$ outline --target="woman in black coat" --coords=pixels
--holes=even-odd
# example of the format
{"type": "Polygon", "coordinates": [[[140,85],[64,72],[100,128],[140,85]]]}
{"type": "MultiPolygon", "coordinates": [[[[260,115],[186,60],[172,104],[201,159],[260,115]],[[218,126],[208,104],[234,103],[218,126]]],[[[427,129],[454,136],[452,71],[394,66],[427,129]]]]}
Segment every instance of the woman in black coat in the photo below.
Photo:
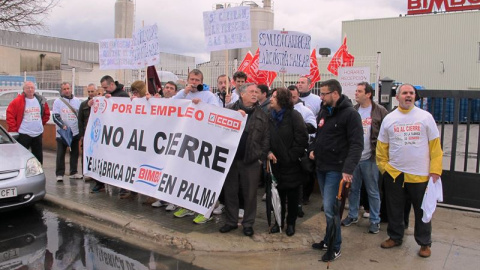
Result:
{"type": "Polygon", "coordinates": [[[300,163],[299,158],[303,156],[308,145],[308,133],[303,119],[300,113],[294,110],[291,92],[284,88],[278,88],[273,91],[270,103],[270,117],[269,122],[271,135],[270,136],[270,150],[268,158],[273,163],[272,167],[273,173],[278,181],[278,189],[282,207],[281,212],[282,224],[276,224],[271,228],[270,232],[275,233],[279,232],[279,226],[284,226],[285,214],[287,206],[287,225],[286,234],[291,237],[295,232],[295,224],[297,216],[299,188],[306,177],[300,163]]]}

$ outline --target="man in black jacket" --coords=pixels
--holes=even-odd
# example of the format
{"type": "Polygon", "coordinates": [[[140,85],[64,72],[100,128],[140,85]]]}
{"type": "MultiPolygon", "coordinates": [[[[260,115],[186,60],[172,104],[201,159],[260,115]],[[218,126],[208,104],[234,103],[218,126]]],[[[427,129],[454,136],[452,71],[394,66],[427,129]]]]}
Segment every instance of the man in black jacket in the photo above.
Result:
{"type": "MultiPolygon", "coordinates": [[[[323,101],[321,109],[317,119],[318,125],[315,141],[311,145],[309,150],[311,159],[315,159],[316,163],[317,177],[321,193],[323,197],[323,204],[327,222],[327,228],[325,238],[319,243],[315,243],[311,246],[316,249],[327,250],[328,239],[332,232],[334,220],[334,206],[339,187],[339,184],[342,179],[347,182],[351,182],[353,177],[353,173],[360,159],[363,148],[363,129],[361,119],[358,113],[353,107],[351,102],[348,97],[342,94],[342,88],[339,82],[334,79],[323,82],[320,86],[320,95],[323,101]]],[[[336,225],[336,237],[333,244],[332,252],[326,252],[322,257],[322,261],[333,261],[341,255],[341,234],[340,221],[336,225]]]]}
{"type": "Polygon", "coordinates": [[[104,94],[108,97],[129,97],[128,93],[127,93],[123,90],[124,86],[117,81],[114,81],[114,80],[111,76],[107,75],[103,76],[100,81],[101,85],[105,92],[104,94]]]}
{"type": "Polygon", "coordinates": [[[241,137],[234,160],[227,175],[224,186],[226,211],[226,222],[224,226],[220,228],[220,233],[226,233],[237,228],[239,208],[239,189],[241,189],[244,200],[244,216],[242,222],[244,236],[251,236],[254,234],[253,225],[255,221],[257,205],[257,200],[256,196],[262,165],[262,161],[266,160],[270,144],[270,138],[268,117],[259,106],[257,97],[259,93],[257,86],[252,83],[246,83],[239,88],[240,99],[234,103],[227,106],[227,108],[239,111],[243,116],[248,117],[246,125],[241,137]]]}
{"type": "MultiPolygon", "coordinates": [[[[78,116],[78,124],[80,137],[80,141],[83,142],[83,139],[88,122],[89,117],[91,108],[93,104],[93,99],[97,94],[97,88],[94,83],[90,83],[87,87],[87,93],[88,97],[87,100],[83,101],[80,105],[78,116]]],[[[96,193],[102,191],[104,191],[105,187],[104,183],[95,180],[95,185],[92,189],[91,193],[96,193]]],[[[87,181],[87,176],[83,178],[87,181]]],[[[83,150],[83,143],[82,144],[82,152],[83,150]]],[[[82,159],[82,165],[83,163],[83,157],[82,159]]]]}

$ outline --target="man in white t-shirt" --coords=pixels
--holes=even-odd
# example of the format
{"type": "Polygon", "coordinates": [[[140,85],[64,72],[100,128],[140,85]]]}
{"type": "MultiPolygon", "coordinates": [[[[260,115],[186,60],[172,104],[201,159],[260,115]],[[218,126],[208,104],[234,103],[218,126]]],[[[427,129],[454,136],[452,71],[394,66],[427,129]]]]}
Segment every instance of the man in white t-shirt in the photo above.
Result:
{"type": "Polygon", "coordinates": [[[380,227],[380,195],[378,182],[379,178],[379,172],[375,160],[375,150],[380,127],[383,120],[388,113],[386,109],[373,101],[373,89],[371,85],[366,82],[362,82],[357,85],[355,95],[355,99],[357,103],[354,107],[359,113],[362,120],[364,143],[364,147],[360,161],[353,174],[353,179],[349,195],[349,212],[347,217],[342,221],[342,225],[347,226],[358,222],[358,211],[360,199],[360,192],[362,185],[365,185],[368,197],[368,203],[370,207],[370,223],[368,232],[374,234],[378,234],[380,227]]]}
{"type": "Polygon", "coordinates": [[[320,110],[322,101],[320,97],[319,96],[312,93],[311,92],[310,83],[311,85],[311,79],[307,77],[303,76],[298,79],[298,80],[296,85],[300,93],[300,99],[304,102],[305,106],[311,110],[314,114],[316,118],[320,110]]]}
{"type": "Polygon", "coordinates": [[[56,126],[57,157],[56,160],[56,178],[57,182],[62,182],[65,171],[65,156],[68,145],[61,136],[59,132],[60,129],[66,130],[70,129],[72,133],[72,139],[70,147],[70,179],[80,179],[84,177],[78,173],[79,142],[80,136],[78,122],[78,113],[81,101],[72,94],[70,83],[64,82],[61,85],[61,97],[55,100],[53,107],[53,119],[56,126]]]}
{"type": "Polygon", "coordinates": [[[441,147],[438,128],[431,114],[415,106],[415,89],[413,85],[403,84],[397,88],[396,98],[399,103],[399,107],[385,117],[381,126],[376,149],[376,159],[378,167],[384,178],[385,194],[389,225],[386,231],[390,238],[381,243],[381,248],[391,248],[402,244],[405,226],[404,221],[404,210],[405,200],[408,195],[412,203],[415,215],[415,229],[414,234],[415,240],[421,247],[418,253],[420,257],[429,257],[431,253],[430,247],[432,242],[431,237],[432,226],[430,222],[426,223],[422,221],[423,212],[421,208],[422,201],[430,178],[435,182],[439,179],[442,172],[442,163],[443,153],[441,147]]]}
{"type": "Polygon", "coordinates": [[[40,163],[43,163],[43,146],[42,142],[44,129],[44,126],[50,118],[50,111],[47,103],[44,97],[35,93],[35,84],[30,81],[26,81],[23,87],[23,93],[17,96],[8,106],[6,118],[9,132],[18,132],[19,134],[17,141],[27,149],[31,148],[32,154],[38,159],[40,163]]]}

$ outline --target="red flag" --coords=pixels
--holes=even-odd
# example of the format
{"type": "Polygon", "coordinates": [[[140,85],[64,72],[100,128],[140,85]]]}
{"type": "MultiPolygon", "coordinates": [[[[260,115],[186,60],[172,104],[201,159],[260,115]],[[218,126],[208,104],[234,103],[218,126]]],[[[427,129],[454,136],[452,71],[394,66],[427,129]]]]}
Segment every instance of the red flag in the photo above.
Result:
{"type": "Polygon", "coordinates": [[[260,84],[264,84],[268,86],[271,86],[273,82],[277,75],[276,72],[272,71],[259,70],[259,50],[258,48],[254,56],[249,52],[248,52],[238,69],[238,71],[244,71],[247,75],[247,82],[251,83],[260,84]]]}
{"type": "Polygon", "coordinates": [[[314,48],[311,55],[310,70],[310,74],[305,77],[309,78],[311,81],[311,85],[310,83],[309,89],[313,88],[313,87],[318,80],[319,82],[321,78],[320,76],[317,59],[316,56],[316,51],[314,48]]]}
{"type": "Polygon", "coordinates": [[[348,53],[348,50],[346,42],[347,42],[347,38],[345,36],[343,43],[334,55],[327,68],[331,73],[337,76],[338,76],[338,68],[340,67],[349,66],[353,66],[354,62],[354,56],[348,53]]]}
{"type": "Polygon", "coordinates": [[[253,58],[253,56],[250,51],[248,51],[245,57],[239,67],[237,71],[241,71],[245,72],[250,65],[253,58]]]}

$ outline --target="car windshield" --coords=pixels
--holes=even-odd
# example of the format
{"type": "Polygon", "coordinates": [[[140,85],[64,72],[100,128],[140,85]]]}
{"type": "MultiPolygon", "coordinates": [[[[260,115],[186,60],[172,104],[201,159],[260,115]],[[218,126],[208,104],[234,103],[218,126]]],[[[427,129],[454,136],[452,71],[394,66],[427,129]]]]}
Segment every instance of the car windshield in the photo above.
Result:
{"type": "Polygon", "coordinates": [[[0,144],[9,144],[13,143],[12,139],[10,138],[3,128],[0,128],[0,144]]]}

